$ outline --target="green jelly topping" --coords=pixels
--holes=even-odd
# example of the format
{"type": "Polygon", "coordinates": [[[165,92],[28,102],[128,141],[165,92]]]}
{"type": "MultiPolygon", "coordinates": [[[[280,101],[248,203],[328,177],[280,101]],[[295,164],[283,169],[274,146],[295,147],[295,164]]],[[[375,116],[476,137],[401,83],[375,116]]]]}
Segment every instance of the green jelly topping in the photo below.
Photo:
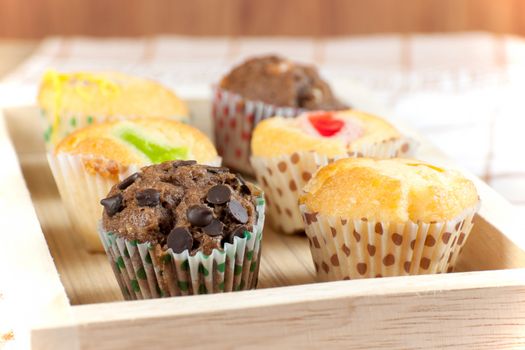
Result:
{"type": "Polygon", "coordinates": [[[188,149],[185,147],[172,147],[159,144],[145,138],[133,129],[127,128],[119,131],[118,136],[119,138],[135,147],[147,157],[153,163],[161,163],[170,160],[184,160],[188,158],[188,149]]]}

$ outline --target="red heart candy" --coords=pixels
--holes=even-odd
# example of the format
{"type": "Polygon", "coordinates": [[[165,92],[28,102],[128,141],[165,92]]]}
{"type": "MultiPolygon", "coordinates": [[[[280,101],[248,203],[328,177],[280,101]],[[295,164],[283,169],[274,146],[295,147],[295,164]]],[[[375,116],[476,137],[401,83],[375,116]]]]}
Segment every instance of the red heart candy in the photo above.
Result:
{"type": "Polygon", "coordinates": [[[332,136],[337,133],[342,129],[344,125],[344,121],[334,118],[334,113],[322,111],[320,112],[311,113],[308,118],[313,127],[323,136],[328,137],[332,136]]]}

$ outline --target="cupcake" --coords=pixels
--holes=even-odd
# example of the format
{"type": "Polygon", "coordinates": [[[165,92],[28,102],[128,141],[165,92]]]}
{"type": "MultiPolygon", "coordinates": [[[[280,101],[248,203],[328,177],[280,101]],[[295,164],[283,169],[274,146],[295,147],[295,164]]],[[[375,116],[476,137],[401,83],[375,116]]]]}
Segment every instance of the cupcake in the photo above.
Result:
{"type": "Polygon", "coordinates": [[[92,124],[108,120],[125,119],[140,117],[165,117],[183,121],[188,120],[188,110],[185,104],[171,91],[156,82],[146,79],[126,75],[119,73],[89,73],[85,72],[69,73],[59,73],[50,70],[43,76],[38,95],[38,103],[42,114],[45,127],[44,137],[48,148],[53,147],[64,137],[76,129],[92,124]]]}
{"type": "Polygon", "coordinates": [[[298,206],[299,192],[319,167],[327,164],[335,159],[347,157],[366,157],[383,158],[400,157],[412,154],[417,146],[413,141],[405,137],[394,127],[386,121],[378,117],[353,110],[327,111],[306,112],[295,118],[274,117],[261,122],[255,129],[253,134],[251,163],[258,181],[268,198],[269,217],[274,227],[285,234],[305,230],[298,206]]]}
{"type": "Polygon", "coordinates": [[[193,161],[169,161],[160,164],[145,167],[122,182],[113,186],[101,203],[104,207],[103,218],[100,227],[100,236],[113,269],[126,299],[143,299],[184,295],[216,293],[256,288],[264,217],[264,200],[259,190],[225,168],[213,167],[197,164],[193,161]]]}
{"type": "Polygon", "coordinates": [[[474,184],[457,172],[412,159],[397,159],[376,160],[365,158],[349,158],[339,160],[320,169],[308,183],[300,197],[300,206],[318,278],[323,281],[375,277],[440,273],[451,272],[473,226],[473,218],[479,206],[479,198],[474,184]]]}
{"type": "Polygon", "coordinates": [[[329,86],[319,75],[314,67],[300,64],[275,56],[265,56],[251,59],[236,67],[220,81],[214,92],[213,107],[213,112],[215,131],[215,141],[220,154],[223,158],[226,165],[247,173],[252,173],[249,161],[250,151],[250,141],[253,128],[262,120],[277,115],[285,117],[293,117],[303,110],[330,110],[346,108],[343,104],[336,99],[329,86]]]}
{"type": "Polygon", "coordinates": [[[103,251],[97,232],[97,223],[101,214],[99,202],[115,184],[136,172],[142,166],[159,163],[170,160],[195,160],[200,163],[212,165],[220,165],[220,159],[211,141],[200,131],[190,126],[173,120],[158,118],[140,118],[131,120],[120,120],[101,123],[77,130],[62,140],[48,156],[49,163],[62,198],[77,231],[84,239],[86,247],[91,251],[103,251]]]}

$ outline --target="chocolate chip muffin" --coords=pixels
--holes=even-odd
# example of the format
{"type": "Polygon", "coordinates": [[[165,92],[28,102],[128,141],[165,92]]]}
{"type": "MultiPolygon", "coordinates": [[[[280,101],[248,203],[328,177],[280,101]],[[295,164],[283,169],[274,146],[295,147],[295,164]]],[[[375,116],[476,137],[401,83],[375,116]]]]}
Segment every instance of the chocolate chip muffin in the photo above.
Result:
{"type": "Polygon", "coordinates": [[[231,173],[228,168],[203,165],[184,160],[180,161],[171,161],[145,167],[113,187],[105,198],[100,201],[104,208],[100,229],[100,236],[124,295],[128,299],[139,299],[169,296],[223,292],[255,288],[260,258],[260,244],[264,219],[264,201],[262,192],[252,184],[246,183],[241,176],[231,173]]]}
{"type": "Polygon", "coordinates": [[[128,239],[159,244],[167,249],[171,248],[174,253],[180,253],[188,248],[193,256],[198,250],[209,256],[213,249],[222,249],[225,242],[233,243],[234,236],[242,237],[245,231],[252,230],[256,220],[255,198],[250,189],[240,176],[233,174],[226,168],[197,165],[195,161],[173,161],[143,168],[141,172],[132,175],[111,189],[107,198],[100,200],[104,207],[103,224],[105,229],[128,239]]]}
{"type": "Polygon", "coordinates": [[[330,87],[319,75],[315,67],[292,62],[281,57],[271,55],[253,58],[246,61],[232,70],[229,74],[224,77],[220,83],[220,88],[239,94],[248,99],[260,101],[277,106],[301,108],[310,110],[327,109],[340,109],[345,106],[336,99],[330,87]]]}

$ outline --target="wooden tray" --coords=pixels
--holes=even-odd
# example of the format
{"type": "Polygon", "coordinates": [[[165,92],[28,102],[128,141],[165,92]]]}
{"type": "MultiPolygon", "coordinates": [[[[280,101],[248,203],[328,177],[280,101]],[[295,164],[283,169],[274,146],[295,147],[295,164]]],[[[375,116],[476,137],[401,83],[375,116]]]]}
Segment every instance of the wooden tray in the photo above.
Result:
{"type": "MultiPolygon", "coordinates": [[[[0,333],[2,328],[2,302],[15,310],[3,324],[3,328],[13,330],[15,339],[30,339],[32,347],[39,349],[90,349],[203,348],[214,346],[221,348],[319,347],[336,345],[348,349],[378,348],[401,349],[420,349],[444,347],[472,349],[525,348],[525,268],[525,244],[521,235],[513,225],[513,207],[481,181],[474,178],[482,200],[482,205],[472,233],[458,262],[457,273],[321,283],[315,283],[315,275],[307,241],[303,236],[285,236],[274,233],[266,224],[258,291],[124,302],[105,255],[87,253],[74,233],[61,202],[46,160],[36,107],[5,110],[0,122],[0,153],[3,164],[0,174],[0,243],[0,333]]],[[[205,101],[189,101],[197,126],[209,133],[209,104],[205,101]]],[[[420,158],[442,164],[448,161],[422,139],[420,158]]]]}

